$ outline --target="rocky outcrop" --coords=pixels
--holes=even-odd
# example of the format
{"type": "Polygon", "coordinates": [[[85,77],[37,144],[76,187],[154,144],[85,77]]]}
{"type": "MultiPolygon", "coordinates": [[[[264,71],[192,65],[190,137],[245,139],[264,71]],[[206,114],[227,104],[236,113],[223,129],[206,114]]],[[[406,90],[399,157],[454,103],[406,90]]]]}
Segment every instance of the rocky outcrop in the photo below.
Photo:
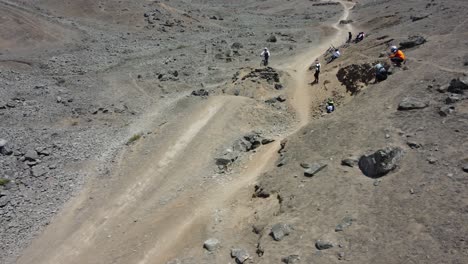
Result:
{"type": "Polygon", "coordinates": [[[448,87],[447,91],[451,93],[460,94],[464,94],[465,91],[468,90],[468,77],[464,77],[462,78],[452,79],[448,87]]]}
{"type": "Polygon", "coordinates": [[[365,175],[372,178],[377,178],[381,177],[385,175],[396,168],[400,161],[403,155],[403,149],[396,147],[392,148],[388,147],[387,148],[378,150],[370,155],[363,155],[359,160],[359,167],[363,173],[365,175]]]}
{"type": "Polygon", "coordinates": [[[406,40],[402,42],[400,42],[400,49],[403,49],[401,50],[412,48],[423,44],[427,42],[425,38],[421,36],[415,35],[416,36],[411,36],[406,40]]]}

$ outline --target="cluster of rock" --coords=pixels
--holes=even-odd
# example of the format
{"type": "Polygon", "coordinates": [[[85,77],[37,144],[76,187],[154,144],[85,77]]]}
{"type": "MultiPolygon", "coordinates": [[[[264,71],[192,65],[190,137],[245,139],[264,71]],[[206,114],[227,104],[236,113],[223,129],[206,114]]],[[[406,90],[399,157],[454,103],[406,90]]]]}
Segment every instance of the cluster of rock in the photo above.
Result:
{"type": "Polygon", "coordinates": [[[258,132],[252,132],[236,140],[231,147],[226,150],[222,155],[215,160],[216,164],[221,171],[225,171],[231,164],[237,160],[242,153],[248,152],[254,150],[260,146],[268,144],[274,141],[273,139],[265,138],[258,132]]]}
{"type": "Polygon", "coordinates": [[[461,78],[452,79],[449,84],[438,88],[437,90],[441,93],[447,93],[447,96],[445,100],[446,105],[441,107],[439,110],[439,114],[442,116],[447,116],[453,113],[456,109],[456,105],[460,102],[468,98],[465,92],[468,91],[468,77],[463,77],[461,78]]]}
{"type": "Polygon", "coordinates": [[[276,83],[280,83],[280,79],[279,74],[276,70],[270,67],[267,67],[263,68],[255,69],[248,74],[241,78],[244,80],[251,78],[257,78],[266,80],[267,82],[271,84],[276,83]]]}
{"type": "Polygon", "coordinates": [[[353,64],[343,67],[339,69],[336,75],[339,81],[345,86],[347,91],[353,95],[357,94],[363,86],[367,86],[375,77],[373,69],[372,71],[373,67],[369,62],[364,64],[353,64]]]}
{"type": "Polygon", "coordinates": [[[147,24],[146,28],[150,29],[151,28],[155,28],[157,24],[160,26],[159,30],[163,32],[167,32],[171,28],[178,28],[178,32],[184,32],[185,24],[183,20],[172,17],[174,16],[169,12],[168,12],[163,8],[157,8],[143,14],[147,24]]]}

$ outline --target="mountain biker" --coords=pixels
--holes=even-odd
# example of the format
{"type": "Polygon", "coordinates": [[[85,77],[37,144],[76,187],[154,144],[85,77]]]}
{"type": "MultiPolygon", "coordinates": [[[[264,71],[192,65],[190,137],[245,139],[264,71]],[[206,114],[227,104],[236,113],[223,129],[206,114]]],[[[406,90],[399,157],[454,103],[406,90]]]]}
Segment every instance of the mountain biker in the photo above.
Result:
{"type": "Polygon", "coordinates": [[[326,106],[327,113],[330,113],[334,111],[335,109],[334,101],[330,98],[330,100],[329,98],[326,106]]]}
{"type": "Polygon", "coordinates": [[[391,46],[390,50],[391,52],[390,56],[389,57],[392,62],[397,66],[400,67],[402,63],[406,60],[405,54],[395,46],[391,46]]]}
{"type": "Polygon", "coordinates": [[[387,79],[388,73],[384,66],[380,63],[379,63],[374,66],[375,70],[376,77],[375,75],[376,82],[378,82],[383,81],[387,79]]]}
{"type": "Polygon", "coordinates": [[[263,58],[263,62],[265,67],[266,66],[268,65],[268,61],[271,54],[270,53],[270,52],[267,47],[265,47],[262,52],[261,55],[263,58]]]}
{"type": "Polygon", "coordinates": [[[338,50],[340,49],[335,49],[332,54],[332,55],[329,60],[328,63],[330,63],[334,60],[340,57],[341,55],[340,51],[338,50]]]}
{"type": "Polygon", "coordinates": [[[355,43],[357,43],[363,40],[365,36],[365,33],[363,32],[359,32],[357,36],[356,35],[355,43]]]}

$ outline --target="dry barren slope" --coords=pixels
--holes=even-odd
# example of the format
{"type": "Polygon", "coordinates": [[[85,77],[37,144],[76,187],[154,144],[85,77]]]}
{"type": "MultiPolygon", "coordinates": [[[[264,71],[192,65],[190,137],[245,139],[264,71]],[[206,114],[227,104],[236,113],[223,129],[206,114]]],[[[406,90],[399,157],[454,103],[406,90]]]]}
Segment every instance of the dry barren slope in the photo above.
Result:
{"type": "Polygon", "coordinates": [[[467,173],[462,170],[467,161],[468,123],[467,100],[461,100],[453,104],[446,100],[450,93],[436,91],[454,79],[468,75],[466,59],[467,35],[463,28],[467,2],[461,1],[431,1],[425,4],[418,1],[359,1],[352,13],[355,27],[364,30],[369,36],[364,42],[342,49],[343,59],[325,68],[325,80],[331,83],[317,87],[330,95],[332,90],[343,97],[336,113],[313,121],[289,140],[285,151],[290,163],[264,175],[259,182],[265,193],[280,197],[280,204],[268,211],[259,206],[256,214],[261,216],[254,225],[265,226],[258,239],[264,253],[259,263],[279,263],[282,258],[292,254],[300,256],[300,263],[338,263],[344,261],[351,263],[464,263],[468,261],[466,236],[468,215],[467,173]],[[426,44],[405,50],[409,59],[404,69],[398,69],[383,83],[364,85],[355,96],[344,95],[345,88],[335,79],[337,70],[352,64],[372,63],[385,60],[379,54],[386,51],[391,43],[397,45],[412,35],[420,35],[427,39],[426,44]],[[402,147],[405,154],[397,170],[379,179],[368,178],[356,167],[341,166],[341,159],[360,156],[388,146],[402,147]],[[274,241],[268,234],[275,223],[287,223],[293,226],[293,231],[280,242],[274,241]],[[397,111],[398,105],[404,97],[413,97],[429,103],[427,108],[408,111],[397,111]],[[303,177],[302,162],[322,162],[328,164],[327,168],[311,178],[303,177]],[[319,239],[332,242],[335,247],[325,250],[318,250],[315,243],[319,239]],[[440,111],[452,106],[455,111],[447,115],[440,111]]]}
{"type": "MultiPolygon", "coordinates": [[[[213,207],[224,207],[225,200],[217,196],[227,197],[248,185],[269,162],[279,142],[266,147],[249,163],[250,152],[245,157],[245,164],[239,164],[237,169],[245,169],[245,174],[224,175],[214,171],[213,158],[250,130],[261,130],[267,136],[278,138],[296,124],[290,103],[271,105],[264,101],[281,93],[269,82],[266,97],[218,96],[209,99],[187,96],[191,91],[206,87],[210,94],[222,95],[224,86],[241,67],[258,65],[258,51],[267,43],[275,55],[273,64],[307,46],[320,41],[320,23],[336,20],[341,13],[341,5],[313,7],[309,1],[285,2],[281,1],[247,2],[242,5],[214,1],[207,6],[206,2],[165,1],[149,3],[104,1],[99,3],[87,1],[1,1],[15,14],[24,14],[23,18],[4,19],[2,30],[11,35],[11,25],[25,33],[16,39],[9,37],[1,43],[15,48],[1,54],[1,88],[0,113],[2,117],[1,135],[7,142],[3,149],[13,150],[1,156],[2,176],[9,181],[1,186],[1,258],[5,263],[14,262],[17,255],[49,223],[48,231],[31,248],[18,262],[61,262],[71,259],[77,263],[103,261],[163,261],[176,254],[187,244],[196,245],[196,254],[203,254],[196,241],[203,241],[203,237],[187,237],[191,230],[203,231],[205,218],[217,212],[213,207]],[[182,234],[170,244],[158,236],[145,237],[147,227],[159,229],[170,237],[182,234]],[[52,31],[74,41],[63,43],[55,38],[42,42],[52,31]],[[134,232],[121,231],[122,218],[136,224],[134,232]],[[89,187],[64,207],[64,202],[80,191],[85,181],[89,187]],[[153,216],[161,209],[167,211],[158,215],[166,225],[156,225],[153,216]],[[135,134],[143,135],[136,145],[125,143],[135,134]],[[23,31],[22,20],[32,20],[34,33],[28,25],[23,31]],[[279,38],[274,44],[265,41],[271,34],[279,38]],[[62,208],[61,218],[51,222],[51,218],[62,208]],[[143,217],[134,223],[132,212],[143,217]],[[50,251],[51,245],[59,245],[54,253],[50,251]],[[136,254],[129,244],[140,248],[136,254]],[[213,186],[206,196],[199,196],[213,186]]],[[[252,78],[247,86],[254,88],[264,80],[252,78]]]]}

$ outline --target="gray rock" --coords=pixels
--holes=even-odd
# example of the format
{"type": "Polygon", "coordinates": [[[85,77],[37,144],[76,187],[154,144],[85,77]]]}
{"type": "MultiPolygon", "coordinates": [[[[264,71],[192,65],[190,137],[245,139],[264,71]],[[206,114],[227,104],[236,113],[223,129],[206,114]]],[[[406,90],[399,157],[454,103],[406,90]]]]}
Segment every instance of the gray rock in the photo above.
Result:
{"type": "Polygon", "coordinates": [[[448,92],[459,94],[463,94],[465,90],[468,90],[468,77],[462,77],[464,78],[452,79],[447,89],[448,92]]]}
{"type": "Polygon", "coordinates": [[[419,143],[412,141],[407,141],[407,145],[411,148],[413,149],[420,148],[422,145],[419,143]]]}
{"type": "Polygon", "coordinates": [[[353,22],[353,20],[340,20],[340,22],[338,23],[343,24],[349,24],[353,22]]]}
{"type": "Polygon", "coordinates": [[[272,35],[265,41],[273,43],[277,42],[277,39],[275,35],[272,35]]]}
{"type": "Polygon", "coordinates": [[[447,105],[448,104],[453,104],[457,102],[462,100],[462,95],[458,94],[450,93],[452,94],[449,94],[445,101],[447,105]]]}
{"type": "Polygon", "coordinates": [[[237,263],[244,263],[246,260],[250,259],[250,256],[246,250],[238,248],[234,248],[232,249],[231,250],[231,257],[235,259],[237,263]]]}
{"type": "Polygon", "coordinates": [[[205,249],[211,252],[216,250],[218,249],[220,245],[220,241],[219,240],[214,238],[209,238],[211,239],[206,240],[203,245],[205,249]]]}
{"type": "Polygon", "coordinates": [[[25,160],[33,161],[37,161],[35,160],[39,159],[39,157],[38,153],[34,150],[28,150],[24,156],[25,160]]]}
{"type": "Polygon", "coordinates": [[[9,148],[8,147],[8,141],[4,139],[0,139],[0,154],[5,155],[10,155],[14,152],[9,148]]]}
{"type": "Polygon", "coordinates": [[[415,47],[423,44],[427,42],[425,38],[421,36],[415,35],[417,36],[411,36],[406,40],[402,42],[400,42],[400,49],[406,49],[415,47]]]}
{"type": "Polygon", "coordinates": [[[276,97],[276,100],[280,102],[285,102],[287,100],[285,96],[283,95],[279,95],[281,96],[276,97]]]}
{"type": "Polygon", "coordinates": [[[275,141],[276,140],[272,139],[264,138],[266,139],[262,139],[261,144],[264,145],[271,143],[275,141]]]}
{"type": "Polygon", "coordinates": [[[0,208],[5,207],[10,201],[10,196],[1,196],[0,199],[0,208]]]}
{"type": "Polygon", "coordinates": [[[385,175],[396,168],[403,155],[403,150],[397,147],[393,148],[388,148],[378,150],[374,153],[370,155],[364,155],[360,158],[358,163],[359,167],[363,173],[365,175],[372,178],[376,178],[381,177],[385,175]]]}
{"type": "Polygon", "coordinates": [[[447,92],[449,85],[445,85],[441,86],[435,89],[439,92],[442,93],[443,93],[447,92]]]}
{"type": "Polygon", "coordinates": [[[286,257],[284,257],[282,258],[282,262],[288,264],[298,264],[300,261],[300,259],[299,255],[290,255],[286,257]]]}
{"type": "Polygon", "coordinates": [[[317,240],[315,244],[315,245],[318,250],[322,250],[329,249],[333,247],[334,247],[334,245],[331,241],[323,240],[317,240]]]}
{"type": "Polygon", "coordinates": [[[313,163],[311,164],[310,164],[309,168],[305,169],[304,172],[304,176],[308,177],[312,177],[313,176],[322,170],[326,167],[327,167],[327,164],[313,163]]]}
{"type": "Polygon", "coordinates": [[[47,169],[41,166],[33,166],[31,170],[31,174],[35,177],[40,177],[46,174],[48,171],[47,169]]]}
{"type": "Polygon", "coordinates": [[[428,103],[424,102],[419,99],[411,97],[405,97],[400,103],[398,107],[398,110],[407,110],[420,109],[424,108],[428,106],[428,103]]]}
{"type": "Polygon", "coordinates": [[[231,46],[232,49],[238,50],[244,47],[243,46],[242,44],[238,42],[234,42],[231,46]]]}
{"type": "Polygon", "coordinates": [[[437,158],[433,157],[428,157],[427,160],[430,164],[434,164],[439,160],[437,158]]]}
{"type": "Polygon", "coordinates": [[[284,237],[289,235],[292,229],[290,225],[282,223],[278,223],[272,226],[274,227],[271,228],[271,232],[270,234],[273,238],[274,240],[279,241],[283,239],[284,237]]]}
{"type": "Polygon", "coordinates": [[[451,114],[455,111],[455,106],[444,106],[439,109],[439,115],[443,117],[445,117],[451,114]]]}
{"type": "Polygon", "coordinates": [[[284,86],[282,84],[276,83],[274,86],[276,90],[280,90],[284,88],[284,86]]]}
{"type": "Polygon", "coordinates": [[[468,173],[468,162],[466,165],[465,163],[462,167],[462,169],[463,171],[468,173]]]}
{"type": "Polygon", "coordinates": [[[194,96],[199,96],[204,97],[209,96],[209,92],[204,89],[198,89],[200,90],[196,90],[192,91],[191,95],[194,96]]]}
{"type": "Polygon", "coordinates": [[[225,154],[221,157],[215,159],[216,165],[224,166],[228,166],[229,165],[237,159],[239,155],[237,152],[232,151],[225,154]]]}
{"type": "Polygon", "coordinates": [[[249,151],[251,149],[252,145],[250,142],[242,138],[237,140],[236,140],[233,145],[233,149],[234,151],[245,152],[249,151]]]}
{"type": "Polygon", "coordinates": [[[289,162],[289,160],[286,156],[282,155],[279,159],[276,165],[277,167],[281,167],[285,165],[289,162]]]}
{"type": "Polygon", "coordinates": [[[358,160],[356,159],[350,158],[346,158],[348,159],[344,159],[341,161],[341,165],[350,167],[354,167],[358,164],[358,160]]]}
{"type": "Polygon", "coordinates": [[[351,226],[354,220],[353,218],[349,217],[345,217],[335,228],[335,232],[338,232],[345,231],[343,230],[350,226],[351,226]]]}
{"type": "Polygon", "coordinates": [[[261,133],[256,132],[252,132],[244,136],[244,139],[251,143],[251,148],[248,150],[252,150],[257,148],[260,146],[261,146],[263,138],[260,134],[261,133]]]}

